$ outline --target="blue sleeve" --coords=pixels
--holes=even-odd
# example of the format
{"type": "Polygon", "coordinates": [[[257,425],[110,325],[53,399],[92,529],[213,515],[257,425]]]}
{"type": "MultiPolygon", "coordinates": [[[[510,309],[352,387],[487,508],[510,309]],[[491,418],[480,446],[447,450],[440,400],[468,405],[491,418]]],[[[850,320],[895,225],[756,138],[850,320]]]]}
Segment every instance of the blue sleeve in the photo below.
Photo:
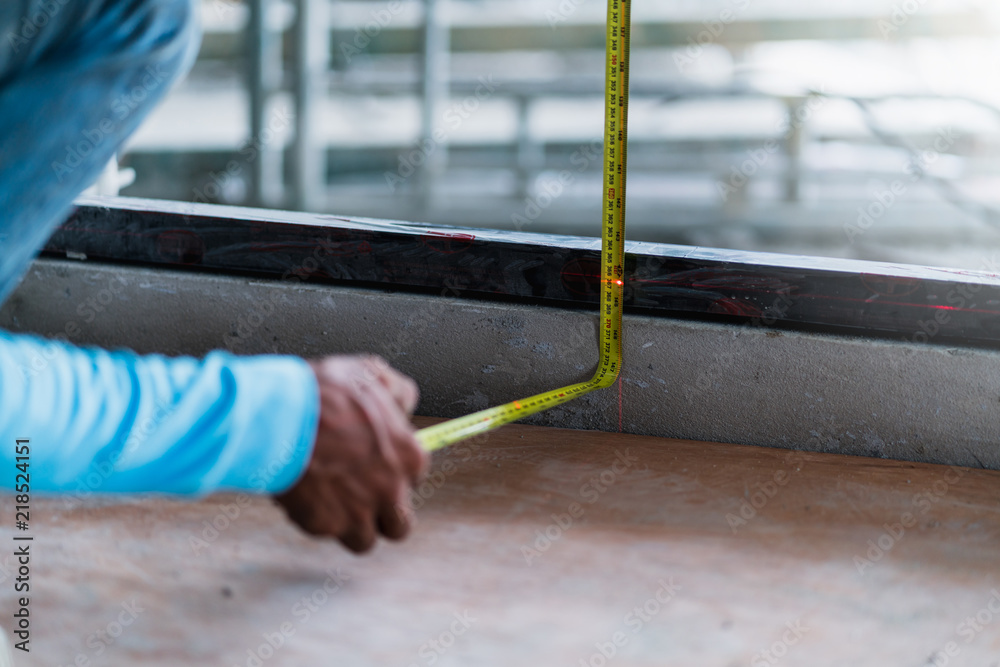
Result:
{"type": "Polygon", "coordinates": [[[314,374],[303,359],[279,356],[240,357],[217,351],[201,360],[86,349],[28,336],[17,336],[0,331],[0,466],[0,488],[13,486],[16,439],[30,439],[30,484],[32,491],[153,492],[190,495],[230,489],[270,494],[289,488],[303,471],[311,455],[319,411],[318,389],[314,374]]]}

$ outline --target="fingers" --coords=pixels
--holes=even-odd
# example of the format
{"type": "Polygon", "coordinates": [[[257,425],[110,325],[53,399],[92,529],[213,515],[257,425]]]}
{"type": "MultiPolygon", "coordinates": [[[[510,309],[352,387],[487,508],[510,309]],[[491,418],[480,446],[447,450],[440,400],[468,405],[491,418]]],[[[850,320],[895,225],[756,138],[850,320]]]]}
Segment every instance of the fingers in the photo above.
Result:
{"type": "Polygon", "coordinates": [[[419,400],[419,390],[415,381],[408,377],[391,369],[391,374],[387,374],[388,383],[385,386],[401,410],[407,415],[412,415],[418,404],[419,400]]]}
{"type": "Polygon", "coordinates": [[[307,533],[315,536],[338,537],[343,533],[348,522],[343,503],[336,497],[330,486],[308,482],[303,485],[298,485],[287,492],[276,497],[277,502],[282,506],[289,518],[307,533]]]}
{"type": "Polygon", "coordinates": [[[365,494],[355,487],[349,495],[352,497],[342,499],[343,503],[349,507],[346,527],[337,533],[329,535],[340,540],[345,547],[356,553],[365,553],[375,546],[378,533],[392,540],[400,540],[406,537],[410,531],[413,521],[412,510],[400,512],[398,508],[403,507],[409,509],[409,486],[401,482],[390,496],[383,496],[376,513],[373,501],[365,494]]]}
{"type": "Polygon", "coordinates": [[[344,546],[353,552],[360,554],[369,551],[375,546],[377,537],[374,514],[369,503],[354,503],[349,512],[349,523],[345,530],[336,536],[344,546]]]}
{"type": "Polygon", "coordinates": [[[390,470],[390,475],[378,490],[381,503],[378,509],[378,530],[387,538],[396,540],[403,539],[409,532],[412,522],[412,511],[409,501],[409,491],[424,475],[429,465],[430,455],[422,449],[414,436],[412,425],[395,407],[387,397],[376,391],[362,393],[359,406],[378,424],[373,430],[383,458],[390,470]]]}
{"type": "Polygon", "coordinates": [[[376,520],[372,508],[372,502],[367,493],[354,482],[347,482],[338,489],[323,483],[314,483],[304,487],[295,487],[290,491],[275,497],[290,519],[305,532],[314,536],[338,539],[348,549],[359,554],[369,551],[376,543],[376,520]]]}
{"type": "Polygon", "coordinates": [[[355,357],[330,357],[311,363],[317,375],[332,382],[352,384],[359,387],[371,383],[377,383],[392,397],[396,405],[407,415],[411,415],[419,402],[419,388],[412,379],[391,367],[383,358],[376,355],[355,357]]]}
{"type": "Polygon", "coordinates": [[[308,533],[337,538],[351,551],[362,553],[374,547],[379,533],[392,540],[402,539],[411,531],[413,512],[409,500],[410,489],[421,479],[429,466],[429,456],[420,446],[409,418],[419,399],[418,387],[412,380],[393,369],[380,357],[330,357],[311,362],[320,388],[320,420],[312,459],[303,475],[293,488],[276,498],[291,519],[308,533]]]}
{"type": "Polygon", "coordinates": [[[415,485],[426,473],[430,463],[430,456],[420,445],[415,436],[413,427],[408,418],[392,405],[383,394],[377,391],[368,391],[363,394],[364,408],[374,422],[378,444],[383,450],[383,455],[391,465],[397,466],[411,485],[415,485]]]}
{"type": "Polygon", "coordinates": [[[419,390],[417,384],[410,378],[391,367],[383,358],[376,356],[365,358],[378,382],[391,396],[400,410],[411,416],[419,401],[419,390]]]}
{"type": "Polygon", "coordinates": [[[391,503],[383,504],[377,517],[379,531],[387,538],[393,540],[402,540],[408,535],[414,522],[415,517],[409,497],[409,486],[401,484],[397,487],[397,491],[391,503]]]}

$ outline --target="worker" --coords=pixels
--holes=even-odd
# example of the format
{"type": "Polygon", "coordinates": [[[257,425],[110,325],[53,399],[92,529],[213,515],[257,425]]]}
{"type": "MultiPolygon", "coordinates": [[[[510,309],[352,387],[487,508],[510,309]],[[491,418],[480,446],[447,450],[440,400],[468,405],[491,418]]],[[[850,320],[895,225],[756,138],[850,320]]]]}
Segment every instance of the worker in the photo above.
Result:
{"type": "MultiPolygon", "coordinates": [[[[226,490],[272,494],[294,522],[311,534],[334,537],[356,553],[371,549],[379,535],[401,540],[411,528],[410,491],[424,473],[429,460],[417,442],[409,419],[419,399],[416,384],[376,357],[333,357],[311,361],[289,356],[239,357],[219,351],[199,360],[79,348],[60,341],[0,332],[0,462],[4,488],[29,498],[33,492],[159,492],[192,496],[226,490]]],[[[0,303],[9,296],[46,240],[70,212],[73,199],[93,181],[160,99],[193,62],[200,39],[196,13],[201,0],[6,0],[0,3],[0,303]]]]}

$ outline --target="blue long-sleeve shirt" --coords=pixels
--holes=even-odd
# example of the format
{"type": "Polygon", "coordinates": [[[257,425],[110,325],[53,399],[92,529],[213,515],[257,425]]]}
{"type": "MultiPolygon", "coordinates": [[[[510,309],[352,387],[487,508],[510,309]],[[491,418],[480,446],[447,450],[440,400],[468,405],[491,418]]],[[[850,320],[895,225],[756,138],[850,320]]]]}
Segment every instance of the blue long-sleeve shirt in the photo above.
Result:
{"type": "MultiPolygon", "coordinates": [[[[277,357],[240,358],[215,352],[203,360],[165,358],[83,348],[0,332],[0,488],[14,487],[17,439],[30,439],[28,470],[30,489],[76,493],[152,491],[189,494],[225,489],[272,492],[291,486],[310,458],[318,417],[318,390],[313,373],[301,358],[277,357]]],[[[69,211],[73,198],[96,178],[113,155],[192,62],[198,50],[198,0],[120,2],[81,0],[64,4],[42,24],[30,24],[28,10],[36,3],[0,1],[0,92],[0,302],[9,295],[44,242],[69,211]]]]}
{"type": "Polygon", "coordinates": [[[310,456],[318,419],[318,387],[313,372],[302,359],[281,356],[239,357],[218,351],[201,360],[78,348],[63,343],[0,332],[0,463],[4,468],[2,485],[12,489],[15,478],[15,448],[17,439],[30,439],[30,489],[37,491],[101,492],[157,492],[196,494],[225,489],[275,493],[290,486],[300,475],[310,456]]]}

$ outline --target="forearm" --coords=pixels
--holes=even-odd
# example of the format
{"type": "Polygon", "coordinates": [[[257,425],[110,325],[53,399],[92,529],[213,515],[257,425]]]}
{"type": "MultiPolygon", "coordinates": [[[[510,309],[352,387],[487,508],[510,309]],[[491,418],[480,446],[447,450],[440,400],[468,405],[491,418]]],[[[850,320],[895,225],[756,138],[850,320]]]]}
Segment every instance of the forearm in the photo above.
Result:
{"type": "MultiPolygon", "coordinates": [[[[226,489],[273,493],[287,488],[299,477],[310,456],[318,418],[318,391],[313,371],[298,358],[273,356],[248,358],[217,352],[201,360],[86,349],[0,332],[0,463],[11,471],[15,438],[32,439],[31,477],[33,490],[76,491],[87,478],[86,489],[101,492],[154,492],[197,494],[226,489]]],[[[11,487],[14,475],[4,473],[0,486],[11,487]]]]}

